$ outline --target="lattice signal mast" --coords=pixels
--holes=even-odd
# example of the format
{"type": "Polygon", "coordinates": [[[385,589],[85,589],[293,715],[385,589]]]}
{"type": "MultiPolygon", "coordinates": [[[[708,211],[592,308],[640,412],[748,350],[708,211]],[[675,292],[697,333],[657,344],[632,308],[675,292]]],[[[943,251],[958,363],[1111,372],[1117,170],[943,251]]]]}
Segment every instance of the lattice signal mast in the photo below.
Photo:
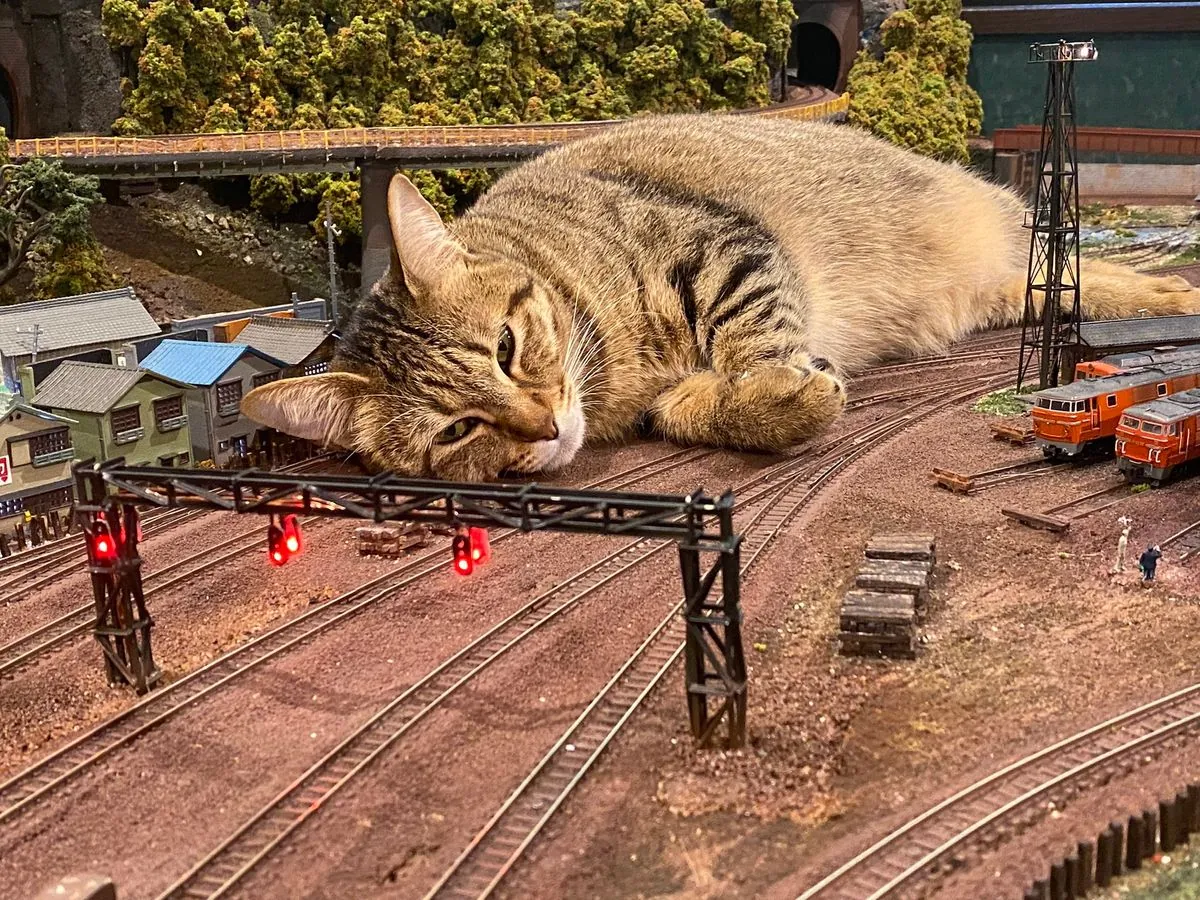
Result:
{"type": "Polygon", "coordinates": [[[1018,390],[1030,379],[1036,357],[1039,389],[1058,385],[1063,346],[1079,341],[1080,305],[1079,276],[1079,206],[1074,63],[1093,60],[1099,55],[1093,41],[1063,42],[1030,45],[1029,63],[1048,63],[1047,87],[1033,208],[1026,216],[1025,226],[1032,230],[1018,374],[1018,390]],[[1040,311],[1034,299],[1039,293],[1044,298],[1040,311]]]}

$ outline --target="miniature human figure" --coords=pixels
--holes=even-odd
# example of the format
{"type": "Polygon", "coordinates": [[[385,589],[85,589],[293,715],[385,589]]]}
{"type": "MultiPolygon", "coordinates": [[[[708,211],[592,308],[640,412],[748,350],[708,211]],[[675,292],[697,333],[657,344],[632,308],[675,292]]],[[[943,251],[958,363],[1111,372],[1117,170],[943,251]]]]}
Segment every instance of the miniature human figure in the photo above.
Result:
{"type": "Polygon", "coordinates": [[[1131,529],[1127,524],[1123,529],[1118,540],[1117,557],[1112,573],[1121,573],[1125,571],[1125,565],[1128,542],[1131,529]]]}
{"type": "Polygon", "coordinates": [[[1157,564],[1162,555],[1159,545],[1151,545],[1141,556],[1139,560],[1139,565],[1142,572],[1142,582],[1148,584],[1154,581],[1155,573],[1157,564]]]}

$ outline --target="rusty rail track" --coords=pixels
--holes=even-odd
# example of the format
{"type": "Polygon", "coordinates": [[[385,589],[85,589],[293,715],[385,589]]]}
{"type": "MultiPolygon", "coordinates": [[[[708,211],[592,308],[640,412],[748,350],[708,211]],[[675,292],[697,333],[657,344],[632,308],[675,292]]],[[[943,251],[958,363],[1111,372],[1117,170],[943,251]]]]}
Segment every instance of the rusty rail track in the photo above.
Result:
{"type": "Polygon", "coordinates": [[[1005,516],[1029,527],[1057,532],[1067,531],[1071,523],[1113,506],[1136,495],[1131,493],[1129,484],[1122,478],[1120,480],[1103,486],[1067,501],[1040,511],[1033,511],[1014,508],[1004,508],[1000,511],[1005,516]]]}
{"type": "MultiPolygon", "coordinates": [[[[479,898],[489,897],[527,851],[536,837],[681,654],[684,646],[685,630],[676,605],[576,719],[426,895],[426,900],[436,897],[479,898]]],[[[827,451],[804,466],[792,467],[739,505],[752,511],[750,519],[739,528],[743,535],[743,575],[750,570],[785,527],[840,472],[888,438],[952,403],[971,397],[997,380],[994,375],[967,379],[972,388],[950,396],[939,393],[917,406],[834,441],[827,451]]]]}
{"type": "MultiPolygon", "coordinates": [[[[313,817],[328,800],[454,694],[522,642],[602,588],[673,546],[667,541],[638,540],[610,554],[555,586],[480,636],[407,689],[311,767],[163,893],[160,897],[219,897],[228,893],[289,837],[313,817]]],[[[751,509],[783,484],[796,481],[795,471],[805,472],[825,459],[831,446],[864,441],[913,420],[910,412],[901,412],[882,425],[875,423],[824,444],[825,455],[808,453],[775,466],[737,486],[736,492],[760,485],[759,491],[738,503],[736,509],[751,509]]],[[[654,634],[668,633],[682,641],[678,617],[673,611],[654,634]]],[[[874,444],[857,443],[857,453],[865,452],[874,444]]],[[[656,662],[670,663],[678,653],[677,649],[668,660],[650,656],[656,662]]],[[[830,477],[831,469],[824,469],[824,477],[830,477]]]]}
{"type": "Polygon", "coordinates": [[[966,494],[975,493],[997,486],[1042,476],[1060,469],[1069,464],[1067,460],[1050,460],[1040,454],[1036,457],[1022,461],[973,473],[961,473],[946,469],[936,468],[930,470],[936,484],[953,492],[966,494]]]}
{"type": "Polygon", "coordinates": [[[945,799],[863,851],[801,894],[798,900],[874,900],[895,895],[940,872],[948,859],[979,841],[999,842],[1001,830],[1027,815],[1039,801],[1081,789],[1093,778],[1100,780],[1135,767],[1150,749],[1200,728],[1200,684],[1195,684],[1108,720],[1014,762],[945,799]]]}
{"type": "MultiPolygon", "coordinates": [[[[341,595],[309,609],[162,688],[4,782],[0,784],[0,823],[6,822],[42,798],[59,789],[108,756],[214,692],[236,681],[240,676],[281,655],[428,576],[445,572],[445,551],[439,548],[416,556],[393,571],[370,580],[341,595]]],[[[694,448],[674,451],[592,484],[619,489],[635,482],[688,464],[711,452],[694,448]]],[[[498,532],[491,540],[493,545],[518,533],[515,529],[498,532]]]]}

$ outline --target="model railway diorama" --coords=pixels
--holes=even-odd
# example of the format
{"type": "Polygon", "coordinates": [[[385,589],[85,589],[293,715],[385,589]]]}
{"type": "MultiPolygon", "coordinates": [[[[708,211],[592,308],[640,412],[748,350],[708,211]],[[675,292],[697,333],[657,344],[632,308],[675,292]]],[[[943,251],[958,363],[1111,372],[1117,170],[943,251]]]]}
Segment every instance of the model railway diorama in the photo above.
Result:
{"type": "MultiPolygon", "coordinates": [[[[640,147],[619,144],[614,163],[593,147],[618,121],[25,138],[10,143],[13,165],[38,159],[119,186],[149,179],[359,176],[362,249],[364,289],[348,318],[331,297],[161,321],[130,287],[0,307],[0,893],[14,898],[463,897],[1083,898],[1098,887],[1137,891],[1160,866],[1184,880],[1200,861],[1200,770],[1191,745],[1200,716],[1200,566],[1200,266],[1126,274],[1168,313],[1085,320],[1088,267],[1081,263],[1074,66],[1098,58],[1093,41],[1029,46],[1048,78],[1030,210],[1025,306],[994,328],[853,364],[854,329],[895,331],[927,309],[853,311],[853,301],[790,307],[791,273],[770,229],[726,195],[694,196],[664,152],[635,172],[640,147]],[[450,227],[398,169],[536,165],[578,154],[600,206],[583,206],[560,169],[535,169],[554,198],[553,251],[535,246],[535,223],[502,212],[475,233],[563,266],[511,282],[512,258],[469,250],[473,211],[450,227]],[[583,304],[572,268],[615,222],[617,270],[602,299],[622,311],[618,282],[629,273],[633,313],[583,304]],[[573,444],[572,402],[588,429],[601,420],[607,393],[631,416],[609,441],[573,444]],[[669,264],[643,272],[625,240],[648,235],[669,264]],[[807,416],[817,425],[783,449],[763,434],[807,416]],[[674,227],[704,222],[673,247],[674,227]],[[444,290],[454,315],[429,312],[444,290]],[[546,299],[575,292],[567,314],[546,299]],[[803,330],[803,346],[767,344],[803,330]],[[482,287],[499,270],[499,300],[482,287]]],[[[771,107],[730,111],[734,123],[826,120],[808,133],[836,145],[862,112],[840,87],[850,62],[810,85],[838,41],[859,51],[862,4],[839,1],[797,11],[796,29],[823,51],[787,53],[771,107]]],[[[843,276],[854,241],[821,235],[808,265],[843,276]]],[[[837,182],[866,183],[840,169],[826,181],[829,220],[869,218],[837,205],[837,182]]],[[[892,187],[878,168],[880,210],[927,170],[915,166],[892,187]]],[[[533,197],[501,181],[480,212],[533,197]]],[[[755,139],[742,178],[779,148],[755,139]]],[[[376,33],[360,18],[340,36],[351,45],[376,33]]],[[[324,211],[331,273],[340,236],[324,211]]],[[[296,34],[282,30],[270,53],[287,53],[296,34]]],[[[883,30],[883,56],[904,31],[883,30]]],[[[916,7],[898,22],[929,26],[916,7]]]]}

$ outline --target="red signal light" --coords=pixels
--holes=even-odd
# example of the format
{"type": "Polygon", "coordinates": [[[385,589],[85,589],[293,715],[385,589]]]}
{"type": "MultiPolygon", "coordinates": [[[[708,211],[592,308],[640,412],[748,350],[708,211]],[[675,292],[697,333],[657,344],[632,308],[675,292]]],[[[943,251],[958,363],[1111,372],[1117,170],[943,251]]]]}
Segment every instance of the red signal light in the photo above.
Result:
{"type": "Polygon", "coordinates": [[[268,558],[272,565],[282,566],[289,560],[290,554],[284,531],[272,516],[269,522],[268,529],[268,558]]]}
{"type": "Polygon", "coordinates": [[[461,575],[469,575],[473,571],[475,558],[472,551],[472,543],[469,534],[460,533],[454,536],[452,543],[453,569],[461,575]]]}
{"type": "Polygon", "coordinates": [[[293,555],[301,552],[303,544],[301,530],[295,513],[283,516],[282,523],[284,538],[284,544],[288,553],[293,555]]]}
{"type": "Polygon", "coordinates": [[[487,563],[490,559],[490,544],[487,529],[479,527],[471,527],[468,531],[471,549],[471,555],[473,560],[480,563],[487,563]]]}
{"type": "Polygon", "coordinates": [[[94,556],[97,560],[106,562],[116,558],[117,552],[117,544],[109,529],[107,522],[101,519],[95,523],[91,541],[94,556]]]}

